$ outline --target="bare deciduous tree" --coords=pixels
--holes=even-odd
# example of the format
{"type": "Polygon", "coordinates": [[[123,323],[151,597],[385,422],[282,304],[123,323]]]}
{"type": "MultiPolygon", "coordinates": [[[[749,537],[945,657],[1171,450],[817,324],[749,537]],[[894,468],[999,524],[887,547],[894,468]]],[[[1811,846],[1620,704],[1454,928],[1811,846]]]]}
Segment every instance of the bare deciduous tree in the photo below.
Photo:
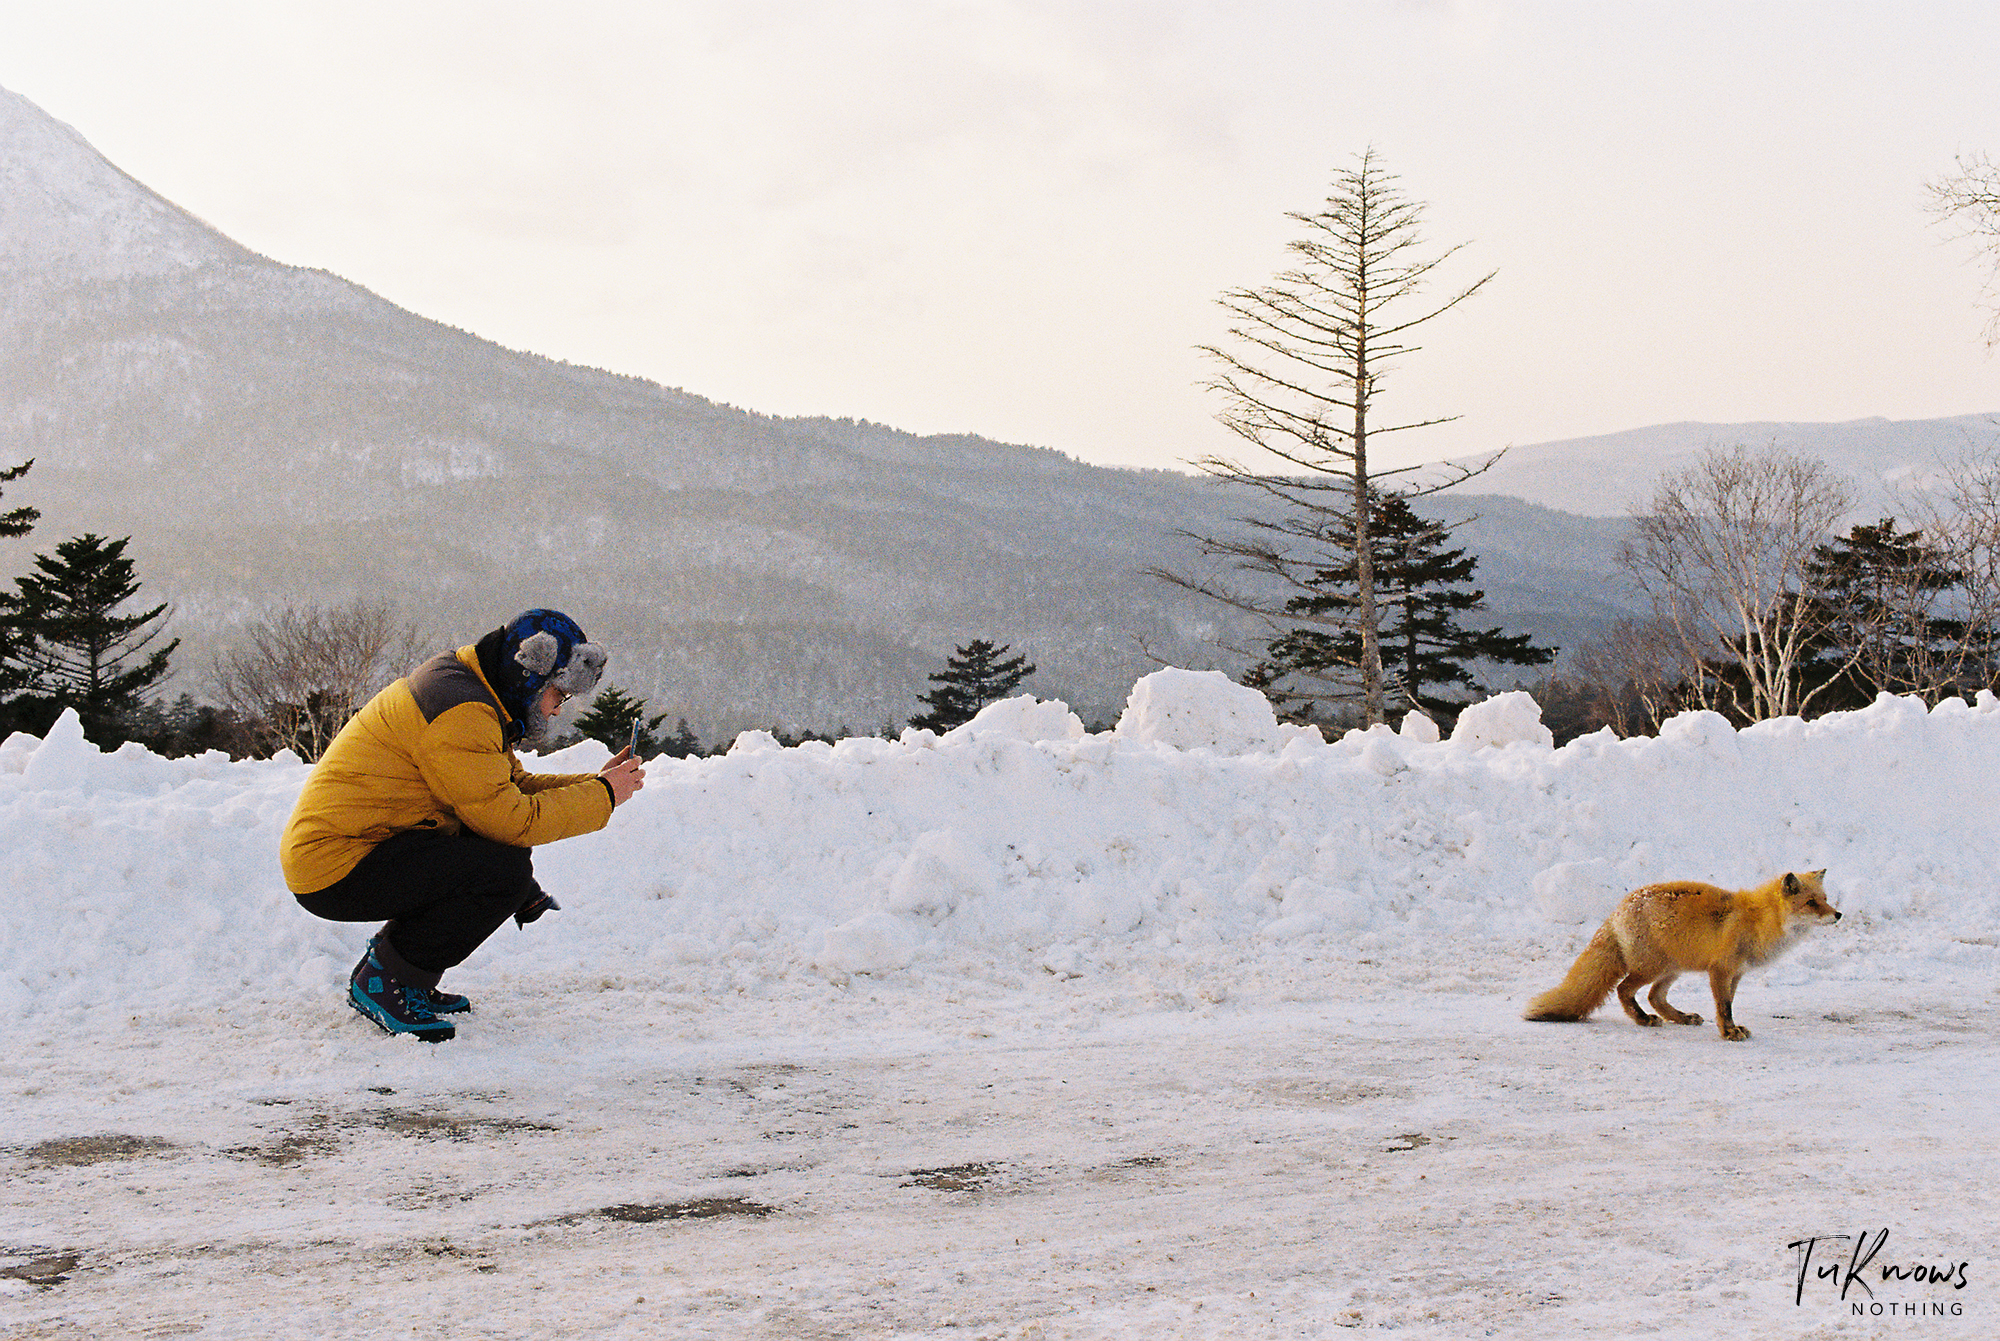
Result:
{"type": "Polygon", "coordinates": [[[1955,172],[1925,184],[1931,213],[1938,221],[1956,228],[1960,236],[1973,239],[1990,270],[1983,291],[1984,304],[1990,313],[1984,336],[1989,347],[2000,343],[2000,168],[1987,153],[1982,152],[1957,158],[1955,172]]]}
{"type": "Polygon", "coordinates": [[[340,729],[371,695],[413,666],[423,644],[415,626],[398,622],[387,604],[360,600],[333,609],[289,607],[245,629],[248,646],[217,654],[212,672],[220,701],[250,726],[266,753],[289,747],[306,760],[317,760],[340,729]]]}
{"type": "Polygon", "coordinates": [[[1962,688],[2000,688],[2000,454],[1970,455],[1944,465],[1944,485],[1937,495],[1919,501],[1913,510],[1921,528],[1959,578],[1951,612],[1964,627],[1955,664],[1949,668],[1962,688]]]}
{"type": "MultiPolygon", "coordinates": [[[[1204,471],[1285,505],[1283,515],[1240,519],[1255,533],[1248,538],[1194,537],[1206,557],[1229,559],[1238,569],[1271,580],[1262,592],[1158,568],[1153,575],[1263,618],[1276,637],[1303,624],[1358,634],[1359,657],[1350,669],[1366,724],[1383,721],[1385,704],[1380,602],[1372,568],[1371,518],[1384,493],[1381,481],[1405,470],[1377,471],[1369,456],[1375,438],[1450,421],[1445,417],[1379,425],[1371,417],[1384,375],[1399,357],[1414,352],[1413,329],[1453,308],[1484,286],[1491,273],[1437,301],[1423,296],[1434,271],[1460,247],[1423,254],[1419,229],[1424,206],[1406,197],[1370,150],[1354,168],[1339,172],[1321,211],[1289,215],[1307,231],[1288,245],[1298,262],[1266,287],[1229,292],[1219,301],[1233,319],[1234,346],[1203,348],[1223,369],[1210,385],[1227,403],[1217,417],[1229,430],[1278,461],[1277,472],[1261,471],[1219,455],[1194,462],[1204,471]],[[1357,566],[1351,592],[1329,602],[1321,575],[1348,562],[1357,566]]],[[[1403,491],[1413,497],[1450,486],[1477,471],[1457,470],[1441,483],[1403,491]]]]}
{"type": "Polygon", "coordinates": [[[1849,488],[1820,461],[1771,447],[1754,452],[1740,445],[1704,451],[1693,466],[1662,476],[1647,507],[1634,515],[1634,534],[1621,555],[1623,566],[1652,603],[1655,615],[1680,651],[1694,701],[1700,707],[1732,710],[1751,721],[1800,713],[1818,690],[1802,686],[1800,674],[1821,620],[1807,568],[1816,548],[1853,504],[1849,488]],[[1712,674],[1718,662],[1740,674],[1712,674]]]}
{"type": "Polygon", "coordinates": [[[1572,670],[1578,680],[1595,688],[1597,710],[1620,737],[1653,733],[1664,720],[1685,706],[1689,688],[1689,671],[1684,647],[1673,626],[1656,619],[1623,619],[1582,643],[1575,651],[1572,670]]]}

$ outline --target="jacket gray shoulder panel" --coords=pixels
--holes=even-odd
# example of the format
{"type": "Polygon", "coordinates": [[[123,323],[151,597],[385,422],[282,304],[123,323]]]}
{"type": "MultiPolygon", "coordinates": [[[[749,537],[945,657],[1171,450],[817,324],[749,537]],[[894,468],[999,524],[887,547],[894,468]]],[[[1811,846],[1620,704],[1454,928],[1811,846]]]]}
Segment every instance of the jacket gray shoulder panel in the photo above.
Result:
{"type": "Polygon", "coordinates": [[[468,702],[477,702],[498,708],[479,676],[457,659],[453,653],[444,652],[427,661],[409,675],[409,685],[419,711],[428,724],[452,708],[468,702]]]}

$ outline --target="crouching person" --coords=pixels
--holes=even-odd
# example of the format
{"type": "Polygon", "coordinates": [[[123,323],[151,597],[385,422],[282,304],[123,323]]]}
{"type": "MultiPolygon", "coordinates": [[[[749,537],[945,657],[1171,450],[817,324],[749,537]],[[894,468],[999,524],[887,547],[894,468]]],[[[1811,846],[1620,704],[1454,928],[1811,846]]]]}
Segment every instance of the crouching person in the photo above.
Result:
{"type": "Polygon", "coordinates": [[[525,773],[512,747],[543,741],[565,700],[596,687],[607,655],[560,611],[529,610],[470,646],[439,654],[374,697],[338,734],[308,778],[284,833],[281,856],[287,884],[307,912],[337,922],[385,921],[350,976],[349,1003],[384,1029],[435,1043],[455,1036],[444,1016],[471,1010],[465,996],[439,990],[440,979],[511,917],[523,926],[559,906],[535,881],[532,847],[604,828],[615,808],[643,786],[644,770],[626,749],[595,774],[525,773]]]}

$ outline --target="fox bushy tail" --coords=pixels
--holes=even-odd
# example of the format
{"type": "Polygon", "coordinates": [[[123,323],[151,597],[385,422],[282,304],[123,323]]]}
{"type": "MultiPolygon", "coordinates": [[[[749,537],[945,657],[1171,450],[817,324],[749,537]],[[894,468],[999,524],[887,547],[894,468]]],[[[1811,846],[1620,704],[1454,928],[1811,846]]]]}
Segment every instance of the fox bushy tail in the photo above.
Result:
{"type": "Polygon", "coordinates": [[[1626,965],[1616,938],[1608,922],[1596,932],[1558,987],[1533,999],[1524,1013],[1524,1018],[1531,1021],[1578,1021],[1584,1019],[1603,1003],[1626,972],[1626,965]]]}

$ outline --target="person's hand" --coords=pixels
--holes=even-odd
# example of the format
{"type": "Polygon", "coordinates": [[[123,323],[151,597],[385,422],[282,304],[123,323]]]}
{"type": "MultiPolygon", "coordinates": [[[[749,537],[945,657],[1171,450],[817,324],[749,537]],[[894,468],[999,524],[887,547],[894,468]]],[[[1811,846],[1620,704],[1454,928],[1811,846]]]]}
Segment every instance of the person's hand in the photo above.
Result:
{"type": "Polygon", "coordinates": [[[614,806],[621,805],[634,793],[643,788],[645,771],[641,762],[635,758],[629,747],[616,754],[597,774],[606,781],[613,793],[614,806]]]}

